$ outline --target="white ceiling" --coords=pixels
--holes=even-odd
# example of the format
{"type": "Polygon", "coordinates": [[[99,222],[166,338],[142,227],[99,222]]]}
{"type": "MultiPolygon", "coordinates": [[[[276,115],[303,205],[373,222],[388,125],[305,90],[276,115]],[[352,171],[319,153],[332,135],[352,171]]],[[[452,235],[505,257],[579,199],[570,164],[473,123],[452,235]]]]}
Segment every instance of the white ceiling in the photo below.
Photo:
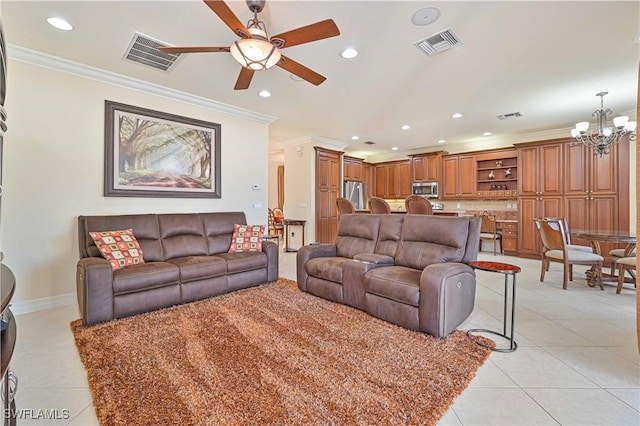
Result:
{"type": "MultiPolygon", "coordinates": [[[[608,91],[604,104],[616,113],[636,113],[639,55],[640,2],[582,1],[441,2],[413,1],[269,1],[260,16],[272,35],[332,17],[339,27],[341,36],[285,49],[283,53],[328,78],[320,87],[291,79],[289,73],[277,67],[256,74],[248,91],[233,91],[240,67],[228,53],[205,53],[184,55],[168,73],[123,60],[124,53],[136,31],[176,46],[228,46],[238,37],[201,1],[10,1],[2,0],[1,11],[6,40],[10,44],[24,47],[279,118],[270,128],[270,149],[275,154],[281,147],[280,143],[310,135],[350,144],[346,150],[353,155],[383,157],[396,145],[405,153],[465,146],[476,147],[520,140],[533,133],[573,127],[574,122],[589,120],[600,102],[594,93],[608,91]],[[449,27],[462,39],[464,45],[428,58],[413,43],[449,27]],[[438,7],[442,16],[430,26],[417,26],[411,23],[412,13],[426,6],[438,7]],[[70,32],[59,31],[45,23],[49,16],[63,16],[76,28],[70,32]],[[355,47],[361,54],[350,61],[338,55],[345,47],[355,47]],[[500,122],[495,116],[518,111],[524,116],[500,122]],[[261,99],[257,93],[266,88],[273,96],[261,99]],[[456,121],[450,117],[456,111],[465,115],[456,121]],[[411,130],[400,130],[402,124],[411,124],[411,130]],[[369,140],[377,142],[371,147],[362,143],[369,140]],[[351,140],[352,134],[361,137],[357,143],[351,140]],[[491,137],[480,136],[487,131],[494,133],[491,137]],[[439,146],[438,139],[448,140],[439,146]]],[[[244,1],[227,1],[242,23],[253,17],[244,1]]]]}

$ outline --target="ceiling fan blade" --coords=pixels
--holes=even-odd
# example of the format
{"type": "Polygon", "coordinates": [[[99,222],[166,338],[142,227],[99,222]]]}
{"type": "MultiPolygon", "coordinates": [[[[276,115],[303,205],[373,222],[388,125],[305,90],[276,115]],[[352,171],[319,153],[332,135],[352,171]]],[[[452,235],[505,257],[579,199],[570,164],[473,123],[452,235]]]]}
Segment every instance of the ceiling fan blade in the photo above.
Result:
{"type": "Polygon", "coordinates": [[[226,4],[224,1],[218,0],[203,0],[207,5],[236,35],[242,38],[250,38],[250,34],[246,27],[237,17],[226,4]]]}
{"type": "Polygon", "coordinates": [[[204,47],[161,47],[157,49],[162,52],[172,54],[190,53],[213,52],[228,52],[230,51],[229,47],[220,47],[206,46],[204,47]]]}
{"type": "Polygon", "coordinates": [[[336,24],[331,18],[323,21],[276,35],[272,36],[270,40],[273,44],[280,48],[286,48],[323,39],[338,36],[340,32],[336,24]]]}
{"type": "Polygon", "coordinates": [[[251,82],[253,76],[255,72],[254,70],[248,68],[242,67],[234,88],[234,90],[243,90],[248,88],[251,82]]]}
{"type": "Polygon", "coordinates": [[[282,55],[281,59],[276,65],[317,86],[326,80],[326,77],[325,77],[302,65],[283,55],[282,55]]]}

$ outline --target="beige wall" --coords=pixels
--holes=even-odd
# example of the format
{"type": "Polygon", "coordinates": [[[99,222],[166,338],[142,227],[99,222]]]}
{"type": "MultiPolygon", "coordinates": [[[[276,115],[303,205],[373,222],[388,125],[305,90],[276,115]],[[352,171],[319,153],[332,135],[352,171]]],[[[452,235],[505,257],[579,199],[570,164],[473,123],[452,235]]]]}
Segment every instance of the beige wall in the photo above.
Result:
{"type": "Polygon", "coordinates": [[[4,262],[13,269],[17,279],[16,293],[13,300],[17,303],[37,299],[75,296],[75,267],[78,256],[76,223],[78,215],[166,212],[245,211],[249,223],[266,223],[268,200],[268,124],[186,102],[180,102],[139,90],[134,90],[28,64],[10,60],[7,103],[9,129],[5,136],[2,209],[2,246],[5,256],[4,262]],[[133,198],[103,197],[104,103],[105,99],[222,124],[222,199],[133,198]],[[254,184],[260,185],[260,191],[251,190],[254,184]]]}
{"type": "MultiPolygon", "coordinates": [[[[284,210],[286,219],[306,220],[305,231],[305,243],[315,242],[315,200],[314,196],[315,184],[315,151],[311,142],[292,143],[284,148],[285,177],[285,197],[284,210]]],[[[293,238],[290,234],[290,248],[298,248],[301,244],[301,239],[296,232],[293,238]]]]}
{"type": "Polygon", "coordinates": [[[284,162],[279,160],[269,160],[268,173],[268,208],[276,208],[278,205],[278,168],[280,165],[284,165],[284,162]]]}

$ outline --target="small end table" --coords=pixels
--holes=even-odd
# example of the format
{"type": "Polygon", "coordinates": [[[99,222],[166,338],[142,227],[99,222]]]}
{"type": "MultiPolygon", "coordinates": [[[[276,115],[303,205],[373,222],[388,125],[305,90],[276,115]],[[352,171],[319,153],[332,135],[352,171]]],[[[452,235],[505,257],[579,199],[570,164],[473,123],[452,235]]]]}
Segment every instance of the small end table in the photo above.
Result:
{"type": "Polygon", "coordinates": [[[514,339],[515,313],[516,287],[516,274],[522,270],[519,266],[499,262],[487,261],[471,261],[468,265],[475,269],[504,274],[504,297],[503,320],[503,329],[502,333],[491,330],[483,329],[471,329],[466,332],[468,336],[473,337],[473,332],[483,332],[493,334],[509,340],[510,344],[508,348],[491,347],[473,339],[478,344],[497,352],[514,352],[517,348],[517,344],[514,339]],[[507,335],[507,319],[508,297],[508,277],[512,276],[511,316],[510,336],[507,335]]]}

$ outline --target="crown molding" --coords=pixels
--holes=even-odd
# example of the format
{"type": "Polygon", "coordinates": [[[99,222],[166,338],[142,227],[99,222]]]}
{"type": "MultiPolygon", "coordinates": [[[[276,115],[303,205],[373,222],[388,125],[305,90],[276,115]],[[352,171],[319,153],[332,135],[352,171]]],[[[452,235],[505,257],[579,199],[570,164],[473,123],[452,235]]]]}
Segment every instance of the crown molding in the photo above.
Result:
{"type": "Polygon", "coordinates": [[[296,138],[278,143],[284,148],[311,143],[320,145],[324,147],[342,151],[350,144],[334,140],[316,136],[309,135],[297,138],[296,138]]]}
{"type": "Polygon", "coordinates": [[[126,76],[76,62],[8,43],[7,55],[8,59],[19,62],[100,82],[153,95],[219,112],[260,123],[270,124],[277,120],[277,117],[259,113],[219,102],[209,99],[126,76]]]}

